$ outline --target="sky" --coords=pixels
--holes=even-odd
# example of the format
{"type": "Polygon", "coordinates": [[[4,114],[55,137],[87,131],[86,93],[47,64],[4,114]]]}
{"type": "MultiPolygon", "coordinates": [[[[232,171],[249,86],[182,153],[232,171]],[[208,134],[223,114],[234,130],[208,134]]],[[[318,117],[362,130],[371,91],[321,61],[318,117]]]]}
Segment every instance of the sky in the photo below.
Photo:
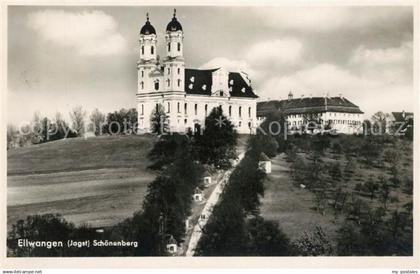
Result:
{"type": "MultiPolygon", "coordinates": [[[[344,96],[360,107],[367,117],[380,110],[385,112],[414,110],[413,65],[413,7],[255,7],[179,6],[177,10],[177,17],[184,29],[184,55],[187,68],[210,68],[223,67],[231,71],[244,71],[249,74],[254,89],[261,100],[285,99],[291,90],[295,98],[303,96],[344,96]]],[[[165,56],[164,36],[167,23],[171,20],[174,7],[136,6],[113,7],[8,6],[8,122],[18,124],[29,122],[36,111],[53,119],[55,112],[61,112],[66,118],[71,109],[81,104],[89,114],[95,107],[104,112],[136,107],[138,44],[139,32],[145,21],[147,11],[158,35],[158,55],[165,56]]]]}

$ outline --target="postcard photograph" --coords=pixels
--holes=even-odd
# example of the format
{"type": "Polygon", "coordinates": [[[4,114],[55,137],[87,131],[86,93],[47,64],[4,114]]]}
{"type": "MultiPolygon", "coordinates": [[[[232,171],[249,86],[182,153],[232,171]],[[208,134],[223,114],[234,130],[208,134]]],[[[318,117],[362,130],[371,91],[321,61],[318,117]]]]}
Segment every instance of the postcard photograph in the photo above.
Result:
{"type": "Polygon", "coordinates": [[[6,257],[242,257],[335,257],[339,256],[356,257],[412,257],[414,253],[414,123],[418,105],[414,74],[414,9],[412,5],[364,6],[231,6],[151,5],[147,6],[15,5],[7,5],[7,111],[7,210],[6,257]]]}

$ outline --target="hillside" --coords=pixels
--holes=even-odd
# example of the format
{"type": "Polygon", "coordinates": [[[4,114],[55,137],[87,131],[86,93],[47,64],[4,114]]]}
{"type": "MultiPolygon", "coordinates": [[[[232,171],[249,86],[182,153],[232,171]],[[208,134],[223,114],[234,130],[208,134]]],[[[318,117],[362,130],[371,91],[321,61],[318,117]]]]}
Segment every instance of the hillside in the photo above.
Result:
{"type": "Polygon", "coordinates": [[[146,156],[155,141],[155,137],[147,136],[104,136],[85,139],[81,138],[62,140],[28,147],[9,150],[7,155],[8,159],[8,226],[27,215],[38,213],[60,213],[67,219],[77,224],[86,223],[93,226],[106,226],[114,224],[131,215],[135,211],[141,208],[142,200],[148,184],[155,176],[147,167],[150,163],[146,156]]]}

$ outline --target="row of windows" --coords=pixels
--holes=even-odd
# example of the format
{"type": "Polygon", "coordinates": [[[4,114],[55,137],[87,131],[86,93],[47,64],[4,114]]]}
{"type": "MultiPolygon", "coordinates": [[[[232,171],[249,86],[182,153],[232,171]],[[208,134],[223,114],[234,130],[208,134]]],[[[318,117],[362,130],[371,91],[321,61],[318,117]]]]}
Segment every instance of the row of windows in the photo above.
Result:
{"type": "MultiPolygon", "coordinates": [[[[198,104],[194,104],[194,115],[198,115],[198,104]]],[[[184,105],[184,114],[187,115],[188,113],[188,105],[186,102],[184,105]]],[[[170,113],[171,109],[171,105],[170,102],[167,102],[167,110],[166,108],[167,113],[170,113]]],[[[238,111],[239,116],[241,119],[242,115],[242,108],[243,107],[239,106],[238,111]]],[[[180,103],[178,101],[177,106],[177,113],[181,113],[180,103]]],[[[205,114],[207,117],[208,110],[208,106],[206,103],[204,107],[205,114]]],[[[228,108],[229,113],[229,117],[233,116],[232,115],[232,106],[229,106],[229,110],[228,108]]],[[[144,106],[142,103],[141,108],[141,115],[144,115],[144,106]]],[[[251,107],[249,107],[248,110],[248,116],[251,117],[251,107]]]]}
{"type": "MultiPolygon", "coordinates": [[[[178,52],[181,51],[181,43],[178,42],[177,45],[177,50],[178,52]]],[[[172,51],[171,50],[171,43],[169,43],[167,44],[168,52],[172,51]]]]}
{"type": "MultiPolygon", "coordinates": [[[[351,117],[359,117],[360,115],[361,114],[346,113],[342,113],[342,115],[346,117],[346,116],[351,117]]],[[[292,118],[301,118],[305,115],[303,114],[296,114],[294,115],[289,115],[291,119],[292,118]]],[[[313,117],[318,117],[322,116],[322,113],[315,113],[313,114],[308,114],[313,117]]],[[[333,113],[329,112],[328,115],[329,117],[333,116],[336,117],[337,115],[337,113],[333,113]]]]}
{"type": "MultiPolygon", "coordinates": [[[[335,124],[342,124],[357,125],[362,123],[360,121],[346,120],[329,120],[335,124]]],[[[288,122],[288,125],[302,125],[303,122],[301,121],[295,121],[291,122],[288,122]]],[[[323,120],[319,121],[322,122],[322,121],[323,120]]]]}
{"type": "MultiPolygon", "coordinates": [[[[155,90],[159,90],[159,80],[156,80],[154,84],[154,88],[155,90]]],[[[166,80],[167,84],[167,87],[170,87],[171,82],[170,79],[168,79],[166,80]]],[[[144,83],[142,80],[140,83],[140,87],[143,91],[144,87],[144,83]]],[[[180,87],[181,85],[181,79],[177,79],[177,86],[180,87]]]]}
{"type": "MultiPolygon", "coordinates": [[[[144,55],[145,54],[145,50],[144,46],[141,46],[141,54],[144,55]]],[[[151,46],[151,53],[153,56],[154,52],[154,46],[151,46]]]]}
{"type": "MultiPolygon", "coordinates": [[[[141,70],[141,78],[144,78],[145,73],[144,70],[141,70]]],[[[181,71],[181,69],[179,68],[177,68],[177,74],[180,75],[181,71]]],[[[167,71],[170,76],[170,72],[171,72],[170,68],[167,68],[167,71]]]]}

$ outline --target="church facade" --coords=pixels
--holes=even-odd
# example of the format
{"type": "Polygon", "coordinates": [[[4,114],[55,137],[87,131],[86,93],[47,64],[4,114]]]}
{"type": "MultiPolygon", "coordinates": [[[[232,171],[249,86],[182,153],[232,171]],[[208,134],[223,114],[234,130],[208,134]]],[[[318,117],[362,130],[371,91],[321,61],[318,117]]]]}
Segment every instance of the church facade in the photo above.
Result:
{"type": "Polygon", "coordinates": [[[158,108],[165,112],[167,126],[170,132],[186,132],[190,130],[195,131],[203,128],[206,116],[216,107],[222,107],[223,113],[235,126],[238,133],[245,134],[254,134],[257,126],[256,109],[256,100],[258,96],[254,93],[250,80],[245,72],[229,72],[222,68],[218,68],[203,70],[186,68],[184,56],[184,31],[174,12],[173,17],[166,27],[165,41],[166,55],[161,61],[157,53],[157,38],[156,31],[149,20],[148,14],[146,24],[141,28],[139,40],[140,44],[139,59],[137,64],[138,76],[137,94],[138,128],[139,133],[147,133],[152,131],[152,117],[158,108]]]}

